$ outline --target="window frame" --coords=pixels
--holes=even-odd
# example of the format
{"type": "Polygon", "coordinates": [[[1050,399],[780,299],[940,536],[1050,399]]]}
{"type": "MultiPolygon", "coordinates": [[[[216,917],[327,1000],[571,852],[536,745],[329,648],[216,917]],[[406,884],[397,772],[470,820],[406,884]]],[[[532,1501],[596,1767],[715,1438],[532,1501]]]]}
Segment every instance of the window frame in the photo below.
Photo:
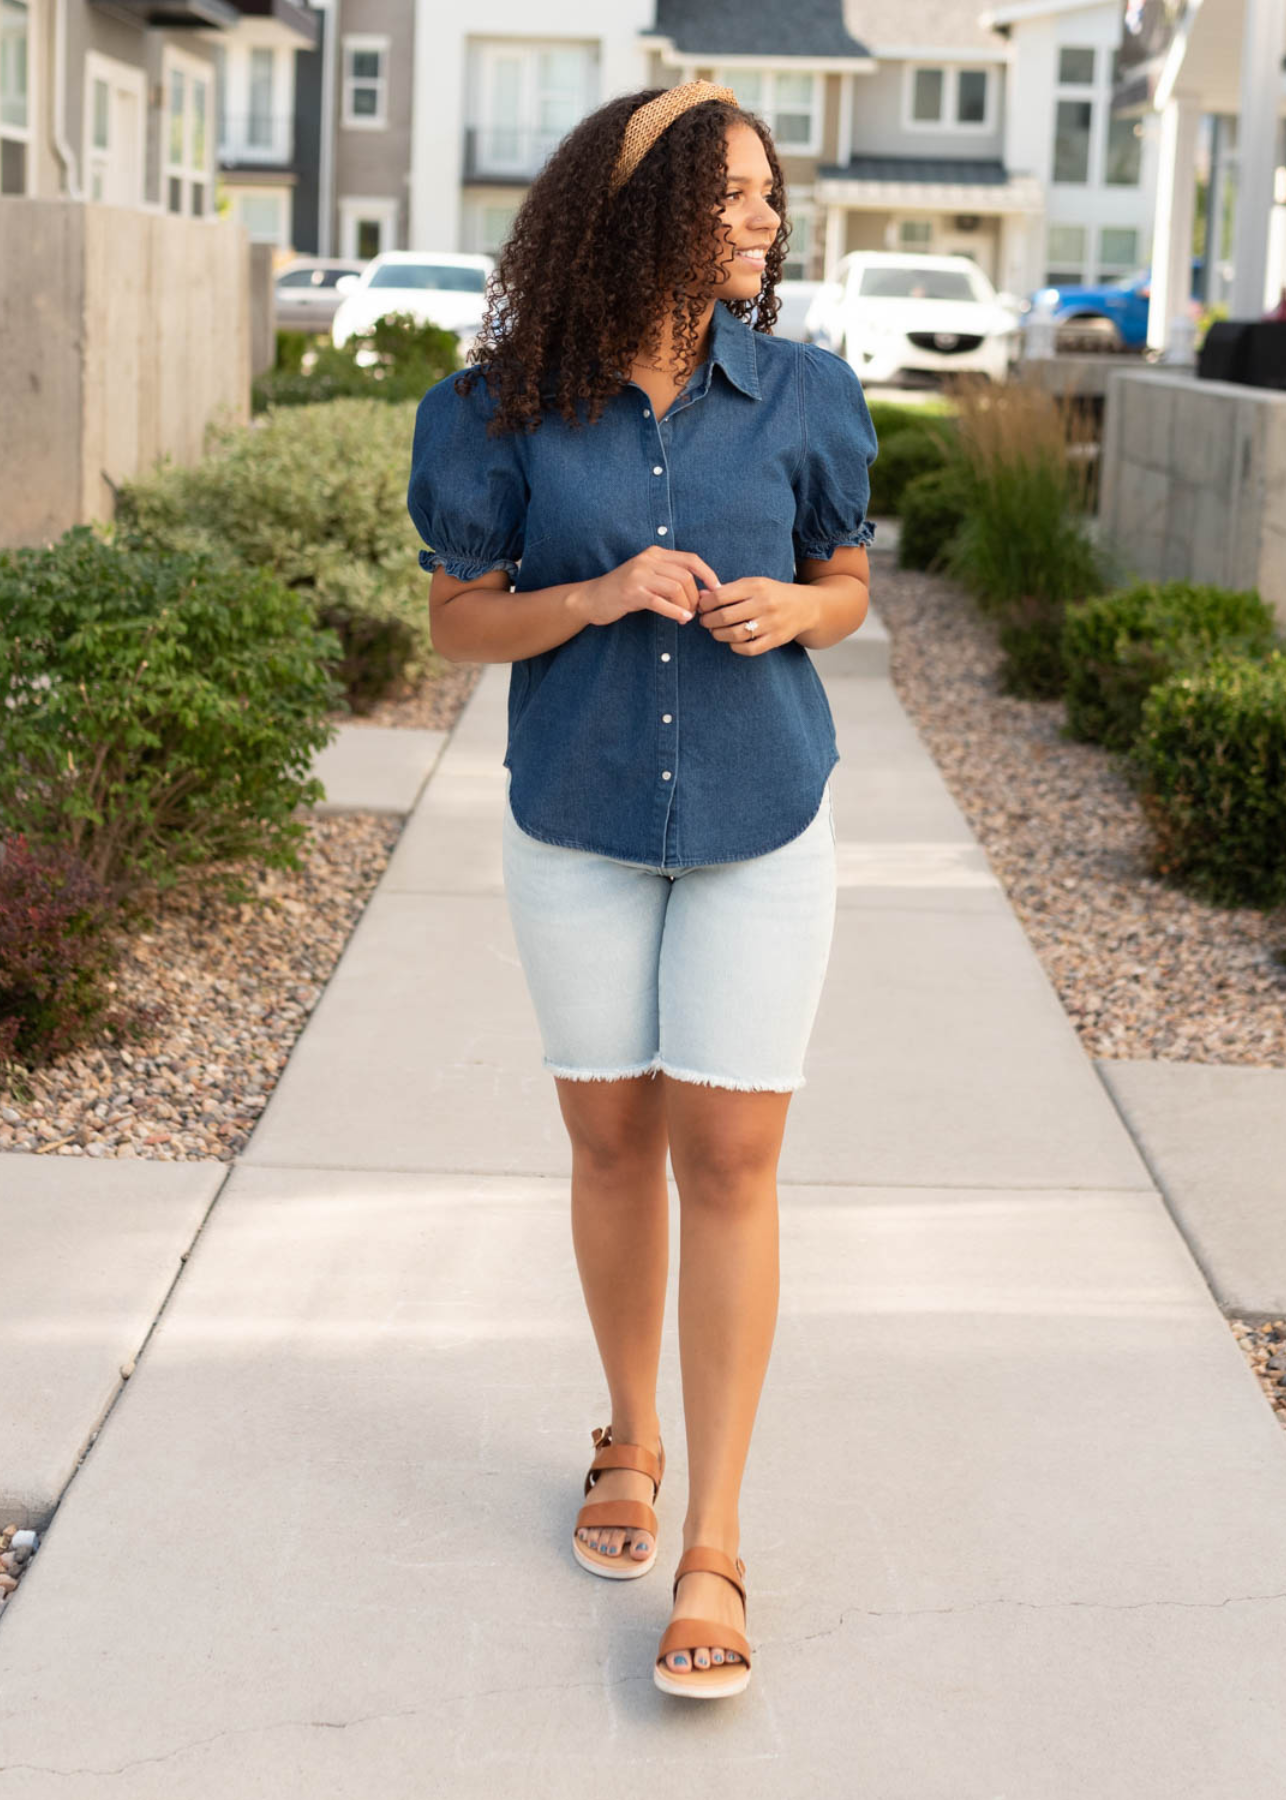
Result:
{"type": "Polygon", "coordinates": [[[1046,225],[1045,246],[1045,286],[1087,286],[1090,263],[1091,244],[1089,228],[1083,222],[1049,220],[1046,225]],[[1068,257],[1056,259],[1053,254],[1052,236],[1057,231],[1079,233],[1081,242],[1078,271],[1072,281],[1056,279],[1055,270],[1067,272],[1077,259],[1068,257]]]}
{"type": "Polygon", "coordinates": [[[23,148],[23,187],[15,192],[27,196],[34,194],[35,157],[33,153],[39,122],[39,105],[43,72],[40,65],[41,35],[39,28],[33,21],[35,9],[32,0],[19,0],[25,16],[23,37],[25,72],[25,124],[20,126],[0,119],[0,140],[21,144],[23,148]]]}
{"type": "Polygon", "coordinates": [[[364,217],[379,218],[381,225],[381,240],[379,249],[375,254],[404,247],[396,243],[399,209],[399,201],[396,197],[344,195],[337,200],[340,246],[336,254],[346,260],[372,260],[359,258],[355,245],[357,223],[364,217]]]}
{"type": "Polygon", "coordinates": [[[764,99],[758,104],[751,103],[750,109],[764,118],[773,134],[779,156],[796,157],[816,157],[821,154],[823,124],[823,94],[817,69],[780,70],[770,66],[745,67],[716,69],[711,79],[736,90],[747,74],[752,74],[761,82],[764,99]],[[779,113],[799,113],[802,109],[796,104],[781,104],[777,98],[778,75],[807,79],[809,83],[809,137],[803,142],[786,141],[778,136],[777,122],[779,113]]]}
{"type": "Polygon", "coordinates": [[[83,179],[85,198],[96,204],[114,204],[141,207],[145,205],[147,104],[146,77],[142,69],[94,50],[85,52],[83,96],[84,113],[82,127],[83,179]],[[128,199],[113,200],[96,198],[93,194],[93,179],[96,172],[107,176],[119,147],[110,142],[105,150],[99,149],[93,142],[94,105],[94,83],[105,80],[109,87],[109,140],[111,111],[110,88],[113,83],[132,88],[137,104],[137,140],[135,148],[138,178],[136,195],[128,199]]]}
{"type": "Polygon", "coordinates": [[[909,60],[904,63],[901,100],[901,128],[908,132],[940,135],[958,133],[980,136],[994,135],[996,130],[996,109],[999,84],[994,66],[986,63],[909,60]],[[913,116],[916,75],[921,72],[939,73],[943,79],[943,116],[937,120],[918,120],[913,116]],[[961,73],[982,75],[985,83],[984,114],[982,121],[962,121],[959,117],[959,89],[961,73]]]}
{"type": "Polygon", "coordinates": [[[388,34],[366,33],[344,33],[341,44],[341,126],[347,129],[370,130],[387,130],[389,126],[388,94],[391,39],[388,34]],[[377,91],[377,111],[372,114],[357,114],[353,112],[351,102],[354,87],[375,87],[377,91]],[[375,51],[380,54],[380,75],[358,77],[352,72],[351,61],[354,54],[375,51]]]}
{"type": "Polygon", "coordinates": [[[216,73],[213,63],[167,44],[162,51],[161,84],[162,94],[159,210],[167,215],[213,219],[218,217],[215,205],[215,168],[217,125],[215,102],[216,73]],[[177,163],[171,158],[171,81],[176,70],[185,76],[183,117],[184,159],[177,163]],[[205,88],[205,162],[200,166],[190,160],[192,131],[195,109],[192,103],[195,83],[205,88]],[[196,214],[192,208],[192,187],[198,180],[204,188],[202,211],[196,214]],[[180,181],[181,205],[175,212],[169,205],[170,184],[174,179],[180,181]]]}

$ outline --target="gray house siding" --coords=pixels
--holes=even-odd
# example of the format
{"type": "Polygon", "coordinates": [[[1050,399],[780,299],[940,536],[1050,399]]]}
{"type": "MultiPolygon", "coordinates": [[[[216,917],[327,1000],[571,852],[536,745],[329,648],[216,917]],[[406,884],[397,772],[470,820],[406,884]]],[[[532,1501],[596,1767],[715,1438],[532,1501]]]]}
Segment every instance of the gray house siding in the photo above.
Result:
{"type": "MultiPolygon", "coordinates": [[[[1003,155],[1004,69],[996,64],[963,65],[989,68],[992,129],[988,131],[947,129],[909,130],[903,126],[903,96],[906,64],[896,63],[881,64],[871,76],[853,76],[852,154],[866,155],[963,158],[971,160],[995,158],[1003,155]]],[[[925,65],[935,66],[932,57],[925,57],[925,65]]]]}
{"type": "MultiPolygon", "coordinates": [[[[414,54],[414,10],[402,0],[343,0],[335,62],[337,88],[334,98],[336,126],[336,202],[350,196],[396,199],[398,203],[395,237],[397,247],[409,247],[409,172],[411,163],[414,54]],[[390,49],[387,94],[387,127],[379,130],[343,126],[343,47],[346,36],[368,34],[387,36],[390,49]]],[[[340,241],[338,211],[335,226],[335,245],[340,241]]]]}

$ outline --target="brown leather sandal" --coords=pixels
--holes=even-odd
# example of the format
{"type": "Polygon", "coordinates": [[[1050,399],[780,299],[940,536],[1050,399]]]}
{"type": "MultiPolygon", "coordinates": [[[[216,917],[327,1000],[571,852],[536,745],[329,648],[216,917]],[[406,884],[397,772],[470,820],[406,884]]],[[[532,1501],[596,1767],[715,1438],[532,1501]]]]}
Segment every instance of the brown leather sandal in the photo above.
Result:
{"type": "MultiPolygon", "coordinates": [[[[745,1635],[726,1624],[690,1617],[681,1617],[670,1622],[662,1636],[654,1668],[654,1682],[666,1693],[702,1698],[722,1697],[743,1691],[750,1681],[751,1650],[745,1635]],[[664,1658],[674,1650],[687,1649],[690,1662],[697,1646],[737,1651],[743,1665],[713,1664],[707,1669],[693,1667],[681,1674],[665,1666],[664,1658]]],[[[709,1546],[693,1546],[682,1552],[671,1589],[675,1596],[680,1578],[689,1571],[700,1570],[722,1575],[737,1588],[745,1608],[744,1563],[739,1557],[735,1561],[722,1551],[709,1546]]]]}
{"type": "MultiPolygon", "coordinates": [[[[576,1516],[571,1547],[578,1562],[593,1573],[615,1579],[634,1579],[647,1573],[655,1563],[657,1548],[657,1519],[652,1506],[639,1501],[619,1500],[584,1504],[576,1516]],[[646,1530],[652,1538],[652,1550],[644,1560],[628,1556],[624,1550],[613,1558],[582,1545],[574,1534],[579,1527],[595,1527],[646,1530]]],[[[659,1457],[639,1445],[613,1442],[610,1425],[592,1430],[596,1453],[585,1478],[584,1493],[589,1494],[600,1473],[609,1469],[631,1469],[648,1476],[653,1484],[653,1502],[657,1496],[665,1468],[664,1445],[659,1443],[659,1457]]]]}

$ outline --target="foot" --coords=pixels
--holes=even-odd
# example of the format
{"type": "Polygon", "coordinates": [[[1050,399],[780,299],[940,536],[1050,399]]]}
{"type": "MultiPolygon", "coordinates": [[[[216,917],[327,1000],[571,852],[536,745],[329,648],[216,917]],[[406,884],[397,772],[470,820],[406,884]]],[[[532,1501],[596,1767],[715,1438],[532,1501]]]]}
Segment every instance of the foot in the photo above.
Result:
{"type": "MultiPolygon", "coordinates": [[[[582,1527],[576,1530],[576,1537],[588,1549],[607,1556],[642,1560],[651,1554],[655,1541],[651,1534],[641,1528],[582,1527]]],[[[586,1499],[587,1503],[629,1500],[654,1504],[654,1487],[649,1477],[634,1470],[608,1469],[598,1474],[586,1499]]],[[[614,1442],[638,1443],[659,1457],[660,1445],[659,1430],[636,1436],[618,1430],[613,1422],[612,1437],[614,1442]]]]}
{"type": "MultiPolygon", "coordinates": [[[[679,1578],[670,1620],[680,1617],[702,1618],[726,1623],[744,1636],[746,1624],[745,1610],[739,1593],[730,1581],[719,1575],[701,1570],[693,1570],[679,1578]]],[[[735,1651],[718,1646],[698,1646],[693,1650],[677,1649],[664,1656],[665,1667],[678,1673],[690,1672],[694,1662],[697,1668],[706,1668],[727,1663],[740,1666],[743,1658],[735,1651]]],[[[734,1546],[727,1551],[735,1562],[738,1553],[734,1546]]]]}

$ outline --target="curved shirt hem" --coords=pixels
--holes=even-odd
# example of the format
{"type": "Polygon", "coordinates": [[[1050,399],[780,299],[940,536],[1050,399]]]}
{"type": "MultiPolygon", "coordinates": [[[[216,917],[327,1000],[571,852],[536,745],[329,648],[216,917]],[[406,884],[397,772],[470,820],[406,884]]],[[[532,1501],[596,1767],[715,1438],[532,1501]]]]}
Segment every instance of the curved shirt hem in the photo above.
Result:
{"type": "MultiPolygon", "coordinates": [[[[554,847],[567,848],[598,855],[639,868],[666,871],[677,868],[711,867],[751,860],[782,848],[802,835],[815,821],[820,811],[829,778],[841,758],[837,751],[827,770],[820,790],[804,823],[759,849],[732,856],[681,858],[665,863],[643,862],[613,850],[579,840],[552,836],[531,829],[519,816],[513,805],[511,791],[507,797],[510,813],[524,834],[554,847]]],[[[506,760],[503,766],[513,772],[510,764],[506,760]]]]}

